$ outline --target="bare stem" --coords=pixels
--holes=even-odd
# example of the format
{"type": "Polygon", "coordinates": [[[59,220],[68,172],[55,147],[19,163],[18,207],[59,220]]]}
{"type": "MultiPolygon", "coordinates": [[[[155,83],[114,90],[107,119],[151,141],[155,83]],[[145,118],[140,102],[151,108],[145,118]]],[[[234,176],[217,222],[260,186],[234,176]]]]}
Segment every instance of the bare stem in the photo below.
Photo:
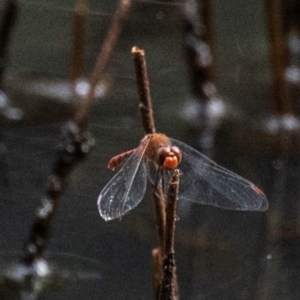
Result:
{"type": "Polygon", "coordinates": [[[165,223],[166,219],[165,210],[165,197],[162,189],[160,188],[154,188],[153,191],[153,195],[155,208],[156,220],[157,231],[159,240],[159,245],[161,249],[160,253],[164,258],[165,240],[165,223]]]}
{"type": "Polygon", "coordinates": [[[196,99],[201,103],[205,103],[217,95],[217,90],[214,83],[213,56],[212,50],[213,46],[212,14],[212,0],[185,0],[184,10],[185,32],[185,51],[190,72],[191,88],[196,99]]]}
{"type": "Polygon", "coordinates": [[[2,87],[3,76],[5,69],[7,58],[7,52],[9,41],[14,24],[15,25],[18,13],[18,8],[17,1],[13,0],[7,0],[5,3],[4,11],[0,29],[0,87],[2,87]]]}
{"type": "Polygon", "coordinates": [[[271,57],[272,72],[273,80],[274,100],[273,109],[275,114],[283,115],[290,112],[290,105],[287,94],[287,84],[284,78],[285,70],[287,63],[287,49],[285,36],[283,32],[283,26],[282,21],[283,17],[282,12],[282,0],[265,0],[265,8],[267,15],[267,22],[269,34],[271,57]]]}
{"type": "Polygon", "coordinates": [[[69,121],[63,128],[64,138],[51,174],[48,177],[46,195],[42,200],[40,206],[37,210],[35,219],[30,232],[29,238],[26,244],[24,253],[22,258],[22,262],[29,265],[33,263],[38,258],[42,257],[49,235],[52,218],[55,213],[65,186],[67,178],[77,163],[84,159],[87,155],[94,141],[86,132],[86,128],[91,105],[94,97],[94,90],[97,83],[100,80],[112,49],[117,39],[120,29],[120,22],[126,15],[130,4],[130,0],[121,0],[118,8],[113,18],[111,27],[109,31],[105,42],[91,77],[91,86],[89,92],[81,105],[78,107],[73,120],[69,121]]]}
{"type": "Polygon", "coordinates": [[[175,252],[174,247],[175,228],[176,220],[176,212],[178,196],[180,171],[176,169],[173,174],[169,183],[167,198],[166,209],[166,215],[165,238],[165,244],[163,266],[163,276],[160,288],[160,291],[158,299],[161,300],[171,300],[178,299],[178,288],[176,272],[175,252]]]}
{"type": "Polygon", "coordinates": [[[154,299],[158,299],[160,291],[161,284],[163,276],[163,269],[162,271],[163,261],[162,263],[163,256],[161,253],[162,250],[161,247],[157,247],[152,250],[153,274],[153,283],[154,295],[154,299]]]}
{"type": "MultiPolygon", "coordinates": [[[[140,103],[139,105],[141,114],[143,127],[146,134],[150,134],[155,133],[155,129],[152,105],[152,100],[150,94],[150,88],[147,71],[146,63],[145,54],[144,50],[139,48],[135,46],[132,48],[132,52],[134,63],[137,83],[140,103]]],[[[154,186],[153,195],[155,209],[157,230],[159,242],[158,248],[153,249],[152,253],[154,277],[154,284],[155,300],[158,297],[161,283],[162,273],[162,261],[164,256],[165,234],[165,199],[163,190],[154,186]]]]}
{"type": "Polygon", "coordinates": [[[134,61],[135,70],[137,82],[140,101],[140,105],[139,105],[142,117],[143,126],[146,133],[147,134],[151,133],[155,133],[155,125],[153,116],[152,101],[150,93],[150,89],[148,77],[144,50],[141,49],[136,46],[132,48],[132,53],[134,61]]]}
{"type": "Polygon", "coordinates": [[[71,57],[70,68],[70,78],[74,83],[83,76],[84,62],[84,55],[85,33],[86,22],[88,11],[88,4],[87,0],[78,0],[75,7],[73,22],[73,41],[71,57]]]}
{"type": "Polygon", "coordinates": [[[31,228],[29,238],[25,246],[25,250],[22,258],[22,262],[28,265],[32,264],[37,259],[43,257],[43,255],[51,227],[52,218],[57,209],[61,197],[65,187],[67,178],[75,166],[86,157],[90,149],[94,144],[94,140],[85,133],[80,131],[78,125],[73,121],[69,121],[63,128],[64,138],[58,153],[57,159],[50,174],[47,179],[47,184],[46,195],[42,200],[36,212],[35,219],[31,228]]]}
{"type": "Polygon", "coordinates": [[[176,218],[176,212],[178,196],[179,184],[180,171],[176,168],[173,173],[169,183],[168,190],[166,206],[166,219],[165,240],[165,254],[169,253],[174,252],[174,242],[176,218]]]}
{"type": "Polygon", "coordinates": [[[106,67],[113,49],[116,43],[121,30],[121,25],[128,15],[129,9],[131,6],[131,0],[120,0],[119,5],[113,16],[110,27],[104,42],[100,53],[98,56],[94,69],[90,78],[90,87],[88,92],[84,100],[77,111],[75,118],[81,127],[86,127],[88,111],[89,111],[94,99],[95,88],[99,82],[102,78],[106,67]]]}

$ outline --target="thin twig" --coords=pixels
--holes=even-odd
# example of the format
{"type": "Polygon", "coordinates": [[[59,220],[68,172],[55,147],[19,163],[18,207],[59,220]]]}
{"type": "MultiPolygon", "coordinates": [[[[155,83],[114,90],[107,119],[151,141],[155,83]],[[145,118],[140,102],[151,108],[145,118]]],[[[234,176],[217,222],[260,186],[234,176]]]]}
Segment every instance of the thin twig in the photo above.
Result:
{"type": "Polygon", "coordinates": [[[5,70],[7,58],[7,50],[13,27],[15,25],[18,14],[18,6],[17,1],[13,0],[7,0],[5,4],[5,5],[2,22],[1,21],[0,34],[0,87],[2,87],[3,81],[3,75],[5,70]]]}
{"type": "MultiPolygon", "coordinates": [[[[134,61],[135,70],[140,102],[139,106],[141,114],[143,127],[146,134],[150,134],[155,133],[155,124],[153,115],[152,102],[150,91],[150,87],[148,77],[144,50],[139,48],[135,46],[132,49],[132,53],[134,61]]],[[[158,297],[161,283],[162,273],[162,262],[164,255],[165,224],[165,199],[164,194],[162,188],[158,187],[154,187],[153,194],[156,218],[156,222],[159,242],[159,247],[154,249],[153,249],[152,253],[154,277],[154,286],[155,300],[158,297]]]]}
{"type": "Polygon", "coordinates": [[[166,201],[165,200],[165,196],[163,191],[162,188],[154,187],[153,191],[153,195],[155,208],[156,219],[157,225],[156,223],[160,247],[161,248],[160,252],[163,258],[165,253],[165,251],[164,253],[165,245],[165,229],[166,223],[165,225],[166,220],[165,209],[165,205],[166,201]]]}
{"type": "Polygon", "coordinates": [[[78,162],[82,161],[86,157],[95,140],[91,138],[86,131],[87,121],[93,98],[95,85],[100,78],[107,63],[112,48],[116,41],[120,28],[120,20],[124,18],[129,7],[130,0],[122,0],[113,18],[112,27],[109,32],[106,42],[99,56],[91,78],[91,88],[86,98],[78,108],[73,120],[69,121],[63,128],[64,137],[62,146],[58,153],[58,157],[54,165],[52,172],[48,177],[47,184],[46,196],[41,202],[36,214],[36,218],[31,229],[29,238],[26,244],[24,253],[22,257],[22,262],[28,265],[32,264],[35,260],[43,256],[46,243],[48,239],[52,218],[55,213],[65,186],[67,177],[78,162]]]}
{"type": "Polygon", "coordinates": [[[28,241],[26,243],[24,253],[22,257],[22,262],[28,265],[32,264],[37,259],[43,257],[43,255],[50,231],[52,218],[57,209],[58,205],[66,184],[66,179],[76,165],[88,155],[90,149],[94,144],[94,139],[90,138],[87,133],[82,133],[76,123],[70,120],[64,127],[64,138],[61,147],[58,151],[58,156],[51,173],[47,179],[47,184],[46,195],[42,200],[37,210],[35,219],[32,225],[28,241]]]}
{"type": "Polygon", "coordinates": [[[169,253],[174,252],[174,245],[175,229],[176,213],[178,196],[180,176],[180,172],[179,169],[175,169],[169,182],[168,190],[167,194],[166,211],[166,219],[165,242],[165,252],[166,256],[169,253]]]}
{"type": "Polygon", "coordinates": [[[70,70],[70,78],[74,85],[83,75],[84,65],[84,54],[85,34],[85,30],[88,12],[88,4],[87,0],[78,0],[75,6],[73,21],[73,42],[71,55],[70,70]]]}
{"type": "Polygon", "coordinates": [[[194,108],[197,112],[192,116],[188,116],[190,123],[200,134],[199,145],[206,155],[212,155],[214,142],[216,133],[224,117],[227,117],[227,110],[216,114],[214,109],[210,109],[216,104],[219,108],[222,100],[219,96],[215,82],[214,69],[213,46],[213,35],[212,16],[213,12],[212,5],[212,0],[185,0],[185,4],[183,7],[185,30],[185,41],[184,45],[187,62],[190,74],[191,90],[195,101],[194,108]]]}
{"type": "Polygon", "coordinates": [[[274,100],[273,109],[275,114],[282,115],[286,114],[291,112],[291,105],[287,93],[287,84],[284,77],[285,75],[285,70],[287,66],[287,48],[286,39],[283,31],[282,10],[282,0],[265,0],[265,10],[267,14],[267,23],[268,27],[270,44],[272,72],[273,80],[274,100]]]}
{"type": "Polygon", "coordinates": [[[147,71],[147,67],[145,58],[145,54],[144,50],[140,49],[136,46],[132,48],[132,54],[134,59],[134,63],[137,82],[140,102],[139,106],[141,112],[143,125],[145,130],[146,134],[155,133],[156,130],[153,116],[152,101],[150,93],[150,89],[147,71]]]}
{"type": "Polygon", "coordinates": [[[153,282],[155,297],[155,299],[158,299],[159,292],[160,290],[161,282],[163,275],[163,259],[165,255],[165,222],[166,218],[165,211],[165,203],[166,203],[164,194],[163,189],[159,187],[155,188],[154,186],[152,195],[154,200],[155,213],[156,219],[156,226],[158,237],[159,242],[159,246],[152,250],[153,270],[153,276],[154,284],[153,282]]]}
{"type": "MultiPolygon", "coordinates": [[[[139,95],[140,104],[139,104],[142,120],[143,126],[146,134],[155,133],[155,125],[153,114],[152,104],[152,100],[150,94],[150,90],[146,64],[145,54],[144,50],[139,48],[135,46],[132,48],[132,52],[137,82],[139,95]]],[[[158,235],[160,243],[161,253],[163,253],[164,246],[163,245],[164,237],[165,215],[165,211],[164,202],[165,204],[164,194],[161,188],[156,188],[153,192],[153,198],[154,198],[158,235]]]]}
{"type": "Polygon", "coordinates": [[[100,53],[98,56],[94,69],[90,78],[90,85],[89,90],[84,100],[81,104],[76,114],[75,119],[81,127],[85,128],[87,123],[86,115],[88,115],[87,111],[89,111],[94,99],[95,88],[99,82],[102,78],[106,67],[113,49],[116,43],[121,30],[121,24],[126,18],[128,14],[129,10],[131,6],[131,0],[120,0],[119,5],[113,16],[110,27],[107,34],[100,53]]]}
{"type": "Polygon", "coordinates": [[[180,172],[177,168],[173,173],[173,174],[169,182],[167,198],[166,209],[166,215],[165,238],[165,245],[163,265],[163,276],[158,300],[171,300],[178,299],[178,289],[176,273],[175,253],[174,246],[176,215],[177,202],[178,198],[180,172]]]}
{"type": "Polygon", "coordinates": [[[162,251],[161,247],[157,247],[152,250],[152,255],[153,275],[153,282],[154,298],[155,300],[158,299],[161,285],[162,280],[163,276],[163,268],[162,270],[163,262],[163,258],[162,251]]]}
{"type": "Polygon", "coordinates": [[[212,51],[213,43],[212,16],[212,5],[211,0],[203,0],[199,1],[195,0],[185,0],[184,10],[185,32],[185,50],[190,73],[192,91],[198,102],[208,102],[211,98],[216,97],[217,91],[214,82],[213,57],[212,51]]]}

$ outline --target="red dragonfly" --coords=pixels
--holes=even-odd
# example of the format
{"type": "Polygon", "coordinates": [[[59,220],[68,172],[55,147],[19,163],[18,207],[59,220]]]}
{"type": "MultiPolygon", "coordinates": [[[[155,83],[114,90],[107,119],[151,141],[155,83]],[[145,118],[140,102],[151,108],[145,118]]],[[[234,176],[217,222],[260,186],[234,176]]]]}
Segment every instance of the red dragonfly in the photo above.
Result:
{"type": "Polygon", "coordinates": [[[137,206],[141,201],[145,193],[146,188],[147,176],[151,182],[157,186],[158,182],[168,181],[168,174],[178,166],[182,174],[180,178],[179,199],[186,199],[196,203],[210,205],[226,209],[235,210],[253,210],[264,211],[268,209],[268,201],[265,195],[259,188],[249,181],[234,173],[220,166],[196,150],[185,144],[160,133],[147,134],[141,141],[138,147],[113,157],[108,164],[108,168],[113,170],[120,165],[122,167],[107,184],[101,192],[97,201],[99,212],[102,218],[107,221],[121,217],[137,206]]]}

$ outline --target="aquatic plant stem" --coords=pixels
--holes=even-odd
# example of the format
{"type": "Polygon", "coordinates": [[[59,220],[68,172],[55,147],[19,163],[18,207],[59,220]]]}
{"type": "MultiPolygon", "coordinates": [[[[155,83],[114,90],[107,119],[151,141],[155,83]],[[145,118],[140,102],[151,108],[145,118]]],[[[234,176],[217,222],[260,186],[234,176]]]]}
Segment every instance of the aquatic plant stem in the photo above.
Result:
{"type": "MultiPolygon", "coordinates": [[[[152,105],[152,101],[150,93],[150,88],[147,71],[146,63],[145,54],[144,50],[134,46],[131,51],[133,58],[139,95],[140,104],[139,104],[141,115],[143,127],[146,134],[156,133],[152,105]]],[[[164,194],[161,188],[154,187],[153,194],[156,217],[157,226],[157,230],[160,244],[160,252],[163,256],[164,243],[165,217],[165,203],[164,194]]]]}
{"type": "Polygon", "coordinates": [[[62,127],[63,139],[61,146],[58,152],[58,156],[51,173],[48,177],[47,182],[46,196],[42,200],[40,205],[37,210],[35,219],[31,228],[28,240],[25,245],[25,249],[21,261],[28,265],[32,264],[36,259],[43,257],[45,248],[49,235],[52,218],[57,209],[61,196],[66,185],[66,181],[73,168],[88,155],[90,149],[94,144],[94,139],[90,137],[86,131],[89,113],[94,99],[94,90],[97,83],[102,77],[113,47],[115,44],[120,31],[120,22],[127,14],[130,4],[130,0],[121,0],[120,4],[113,17],[112,24],[101,52],[99,56],[91,76],[90,91],[75,111],[73,119],[69,121],[62,127]]]}
{"type": "Polygon", "coordinates": [[[175,251],[174,248],[175,226],[176,222],[176,215],[178,196],[180,177],[180,171],[177,169],[175,169],[169,182],[167,197],[165,215],[166,213],[165,238],[164,248],[163,271],[163,275],[158,298],[160,300],[171,300],[178,299],[178,287],[176,273],[175,251]]]}
{"type": "Polygon", "coordinates": [[[162,189],[160,188],[155,188],[154,186],[152,195],[154,200],[157,228],[158,237],[160,242],[160,249],[161,247],[160,253],[162,257],[164,256],[165,242],[165,222],[166,218],[165,213],[165,197],[162,189]]]}
{"type": "Polygon", "coordinates": [[[46,244],[48,240],[51,227],[51,221],[56,211],[61,197],[66,186],[66,181],[69,175],[75,166],[87,156],[91,148],[94,144],[94,139],[89,136],[87,132],[81,131],[78,125],[73,121],[68,121],[62,129],[64,137],[51,173],[50,174],[47,179],[46,195],[42,200],[36,212],[35,219],[31,228],[28,240],[25,245],[25,249],[21,261],[27,265],[31,264],[36,260],[42,258],[44,253],[46,244]]]}
{"type": "Polygon", "coordinates": [[[165,220],[166,222],[165,206],[166,200],[162,189],[153,187],[152,195],[154,200],[154,204],[156,219],[156,225],[159,242],[159,247],[152,249],[153,271],[153,283],[155,295],[155,299],[157,299],[159,292],[163,275],[163,270],[162,272],[163,264],[163,259],[165,255],[165,220]]]}
{"type": "Polygon", "coordinates": [[[132,53],[133,57],[137,83],[140,102],[139,106],[141,111],[143,126],[146,134],[154,133],[156,132],[153,114],[152,103],[150,92],[150,87],[148,78],[145,54],[144,50],[140,49],[136,46],[132,48],[132,53]]]}
{"type": "Polygon", "coordinates": [[[16,22],[18,15],[18,9],[19,11],[18,5],[16,0],[7,0],[5,3],[3,15],[2,20],[0,27],[0,88],[2,88],[3,80],[3,73],[4,75],[7,59],[9,41],[11,37],[12,30],[16,22]]]}
{"type": "MultiPolygon", "coordinates": [[[[134,46],[131,52],[133,56],[136,77],[137,83],[140,102],[139,106],[141,114],[143,127],[146,134],[150,134],[156,132],[152,106],[152,102],[146,64],[145,54],[144,50],[134,46]]],[[[157,299],[161,283],[162,273],[162,263],[164,255],[165,233],[165,200],[164,193],[161,187],[153,187],[153,191],[152,195],[154,200],[154,204],[156,217],[156,224],[159,242],[159,246],[152,251],[153,269],[153,274],[155,299],[157,299]]]]}
{"type": "Polygon", "coordinates": [[[88,4],[87,0],[78,0],[75,6],[73,21],[73,40],[71,52],[70,71],[70,78],[74,85],[76,81],[83,77],[84,67],[84,55],[85,33],[85,29],[87,20],[88,10],[88,4]]]}
{"type": "Polygon", "coordinates": [[[179,169],[175,169],[169,182],[167,195],[166,208],[166,220],[165,243],[165,254],[171,253],[174,252],[174,247],[175,227],[176,215],[178,196],[180,177],[180,173],[179,169]]]}
{"type": "Polygon", "coordinates": [[[90,87],[88,92],[84,100],[80,105],[75,116],[75,120],[82,125],[81,126],[86,127],[87,121],[84,117],[88,115],[85,111],[89,111],[94,99],[94,94],[95,88],[99,82],[103,77],[105,69],[109,60],[110,56],[120,34],[122,21],[126,19],[128,13],[131,6],[131,0],[120,0],[119,5],[114,14],[112,18],[111,24],[102,47],[101,51],[98,56],[95,66],[90,78],[90,87]]]}
{"type": "Polygon", "coordinates": [[[291,112],[291,105],[287,93],[287,83],[285,80],[285,72],[287,65],[288,58],[287,57],[287,43],[286,38],[283,31],[282,10],[282,0],[265,0],[265,9],[267,16],[267,23],[269,36],[270,46],[270,51],[272,71],[273,87],[274,94],[273,97],[273,110],[275,114],[279,115],[283,115],[291,112]]]}
{"type": "Polygon", "coordinates": [[[192,92],[197,101],[204,104],[212,98],[216,97],[217,91],[214,82],[213,56],[212,52],[213,44],[212,15],[212,0],[203,0],[199,1],[195,0],[186,0],[183,7],[185,39],[184,41],[185,51],[189,68],[192,92]]]}
{"type": "Polygon", "coordinates": [[[206,155],[213,156],[214,149],[214,143],[217,132],[226,117],[228,119],[228,107],[219,95],[215,81],[213,46],[214,41],[213,34],[213,0],[185,0],[183,5],[184,27],[184,47],[189,73],[192,96],[192,101],[188,101],[195,112],[192,114],[185,113],[184,116],[195,132],[198,140],[197,144],[206,155]],[[216,106],[220,109],[215,110],[216,106]]]}

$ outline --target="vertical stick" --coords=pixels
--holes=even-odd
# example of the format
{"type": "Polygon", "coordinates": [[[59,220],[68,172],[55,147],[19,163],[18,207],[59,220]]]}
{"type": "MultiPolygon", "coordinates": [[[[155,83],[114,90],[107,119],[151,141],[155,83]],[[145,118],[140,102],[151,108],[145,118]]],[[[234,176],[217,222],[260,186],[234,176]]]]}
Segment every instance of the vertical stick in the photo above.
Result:
{"type": "Polygon", "coordinates": [[[5,4],[3,17],[2,20],[0,30],[0,88],[2,88],[3,79],[3,75],[5,70],[7,58],[7,51],[12,29],[16,21],[18,13],[18,8],[17,1],[13,0],[7,0],[5,4]]]}
{"type": "MultiPolygon", "coordinates": [[[[140,103],[139,105],[144,129],[147,134],[155,133],[155,129],[152,105],[152,99],[151,99],[149,83],[146,64],[145,54],[144,50],[139,48],[135,46],[132,48],[132,52],[138,88],[140,103]]],[[[160,243],[160,252],[163,256],[164,242],[164,237],[165,217],[164,194],[161,188],[158,188],[153,191],[153,195],[155,206],[157,225],[158,235],[160,243]]]]}
{"type": "Polygon", "coordinates": [[[176,212],[177,206],[178,196],[180,177],[180,173],[179,169],[175,169],[169,182],[167,197],[166,212],[166,228],[165,237],[166,235],[165,242],[165,252],[166,254],[174,252],[174,244],[175,230],[176,212]]]}
{"type": "Polygon", "coordinates": [[[284,78],[286,66],[287,66],[287,48],[286,43],[285,36],[283,32],[281,0],[265,0],[265,9],[267,16],[267,21],[270,43],[270,50],[272,70],[274,98],[273,107],[274,113],[279,115],[283,115],[291,112],[290,104],[287,95],[287,85],[284,78]]]}
{"type": "Polygon", "coordinates": [[[64,139],[56,161],[54,165],[51,173],[48,177],[47,184],[46,197],[41,202],[40,206],[37,211],[30,233],[29,238],[25,246],[25,250],[22,258],[22,262],[28,265],[32,264],[36,259],[42,257],[44,253],[46,243],[48,239],[49,235],[52,218],[57,209],[67,178],[77,163],[85,158],[94,142],[86,133],[86,127],[90,110],[94,97],[94,89],[98,81],[101,77],[110,55],[111,51],[120,31],[120,20],[124,18],[130,5],[130,0],[121,0],[120,5],[116,11],[112,22],[112,26],[109,31],[108,36],[96,63],[91,78],[91,86],[88,94],[80,106],[79,105],[73,119],[66,124],[64,128],[64,139]]]}
{"type": "Polygon", "coordinates": [[[86,111],[89,111],[92,104],[93,103],[95,88],[103,76],[105,68],[109,60],[110,56],[120,34],[122,21],[126,19],[128,13],[131,6],[131,0],[120,0],[119,5],[113,16],[110,27],[104,42],[100,53],[98,56],[94,69],[90,78],[90,87],[88,92],[84,100],[77,111],[75,118],[78,122],[82,124],[81,126],[85,127],[87,121],[83,117],[87,115],[86,111]]]}
{"type": "Polygon", "coordinates": [[[165,254],[164,250],[165,248],[165,223],[166,219],[165,210],[165,197],[162,188],[155,188],[153,191],[154,204],[155,206],[156,219],[157,225],[156,223],[158,235],[160,247],[160,252],[162,258],[165,254]]]}
{"type": "MultiPolygon", "coordinates": [[[[144,50],[140,49],[136,46],[132,48],[132,52],[134,63],[140,103],[139,105],[141,114],[143,127],[146,134],[150,134],[155,133],[155,129],[151,97],[148,77],[146,65],[145,54],[144,50]]],[[[155,299],[158,297],[161,284],[162,272],[162,262],[164,255],[165,224],[165,199],[164,194],[162,188],[155,188],[153,191],[153,195],[156,217],[156,223],[159,241],[159,247],[152,250],[154,281],[154,285],[155,299]]]]}
{"type": "Polygon", "coordinates": [[[159,300],[171,300],[178,299],[178,287],[176,277],[176,268],[175,255],[174,244],[175,230],[176,212],[178,196],[180,171],[177,168],[173,173],[173,174],[169,182],[167,198],[166,209],[166,215],[165,238],[165,245],[163,265],[163,277],[160,289],[159,300]]]}
{"type": "Polygon", "coordinates": [[[45,248],[49,237],[52,219],[56,211],[65,187],[67,179],[74,167],[88,155],[90,149],[94,144],[94,140],[87,135],[86,132],[81,131],[74,121],[70,121],[61,129],[64,129],[64,138],[61,149],[59,149],[57,159],[54,164],[52,171],[47,179],[47,183],[46,196],[41,201],[36,213],[35,219],[31,228],[28,240],[25,245],[25,250],[21,260],[21,262],[29,266],[33,264],[35,260],[43,257],[45,248]]]}
{"type": "Polygon", "coordinates": [[[142,120],[144,128],[146,134],[155,133],[155,127],[153,115],[152,102],[150,92],[149,82],[148,78],[147,69],[144,50],[140,49],[136,46],[132,48],[132,53],[134,60],[135,71],[136,75],[139,95],[140,101],[140,105],[139,105],[142,116],[142,120]]]}
{"type": "Polygon", "coordinates": [[[88,5],[87,0],[78,0],[75,7],[73,22],[73,42],[71,51],[70,74],[70,78],[74,85],[77,80],[83,77],[84,67],[84,55],[85,33],[86,22],[88,11],[88,5]]]}
{"type": "Polygon", "coordinates": [[[213,60],[212,50],[213,44],[212,15],[212,0],[203,0],[199,1],[195,0],[186,0],[184,5],[185,37],[185,51],[190,72],[190,76],[192,91],[195,97],[200,103],[209,101],[217,92],[214,83],[213,60]]]}
{"type": "Polygon", "coordinates": [[[206,155],[212,155],[214,142],[216,133],[223,119],[226,115],[225,111],[221,114],[216,114],[210,109],[212,101],[222,102],[215,85],[214,70],[213,47],[212,0],[186,0],[183,7],[184,13],[185,34],[184,39],[185,54],[187,58],[187,62],[190,74],[191,90],[195,101],[194,108],[197,113],[189,117],[192,124],[197,125],[200,135],[199,144],[206,155]]]}

